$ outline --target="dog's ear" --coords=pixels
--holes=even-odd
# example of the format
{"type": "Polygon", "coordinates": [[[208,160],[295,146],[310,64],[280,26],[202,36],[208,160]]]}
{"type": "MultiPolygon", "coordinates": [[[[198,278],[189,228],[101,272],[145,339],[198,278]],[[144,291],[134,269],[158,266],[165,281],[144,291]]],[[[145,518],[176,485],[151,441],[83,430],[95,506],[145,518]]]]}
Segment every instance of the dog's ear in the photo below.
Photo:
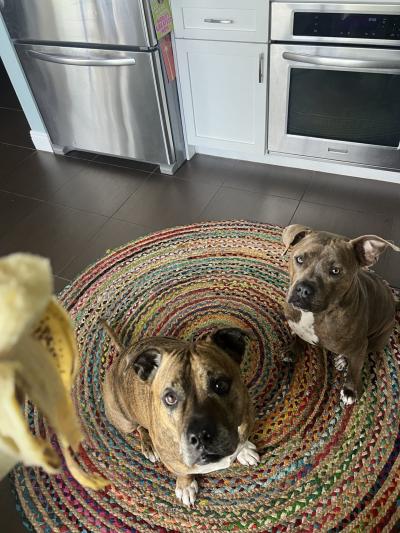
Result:
{"type": "Polygon", "coordinates": [[[215,331],[211,336],[211,341],[228,354],[236,363],[240,365],[246,351],[247,342],[250,337],[249,333],[237,328],[225,328],[215,331]]]}
{"type": "Polygon", "coordinates": [[[372,266],[377,262],[380,256],[388,246],[395,251],[400,252],[400,248],[388,241],[380,237],[373,235],[365,235],[349,241],[351,245],[352,245],[359,263],[363,266],[372,266]]]}
{"type": "Polygon", "coordinates": [[[138,353],[133,354],[133,356],[127,356],[127,367],[132,367],[134,371],[141,380],[146,382],[150,382],[153,380],[160,365],[161,364],[162,354],[157,348],[149,347],[138,353]]]}
{"type": "Polygon", "coordinates": [[[121,342],[112,328],[105,320],[101,319],[100,323],[104,328],[107,332],[111,339],[113,343],[119,352],[122,352],[124,348],[121,342]]]}
{"type": "Polygon", "coordinates": [[[293,224],[288,226],[283,230],[282,237],[283,244],[285,245],[285,249],[282,255],[285,255],[290,247],[291,246],[296,244],[312,231],[311,228],[298,224],[293,224]]]}

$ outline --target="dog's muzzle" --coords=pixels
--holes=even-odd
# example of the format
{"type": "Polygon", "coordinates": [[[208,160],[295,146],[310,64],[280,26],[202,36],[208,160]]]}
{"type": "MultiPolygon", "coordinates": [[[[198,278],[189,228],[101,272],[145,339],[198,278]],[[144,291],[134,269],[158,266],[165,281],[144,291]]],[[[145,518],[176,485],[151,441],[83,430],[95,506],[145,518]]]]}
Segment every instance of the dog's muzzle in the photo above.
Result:
{"type": "Polygon", "coordinates": [[[191,464],[204,465],[217,462],[223,458],[232,454],[237,449],[238,439],[226,439],[227,435],[221,435],[221,431],[218,431],[217,427],[213,420],[208,417],[197,417],[192,420],[188,427],[186,435],[186,450],[191,464]]]}
{"type": "Polygon", "coordinates": [[[314,284],[310,282],[306,281],[302,281],[296,283],[293,288],[289,299],[289,303],[300,309],[307,311],[311,310],[313,301],[315,294],[316,290],[314,284]]]}

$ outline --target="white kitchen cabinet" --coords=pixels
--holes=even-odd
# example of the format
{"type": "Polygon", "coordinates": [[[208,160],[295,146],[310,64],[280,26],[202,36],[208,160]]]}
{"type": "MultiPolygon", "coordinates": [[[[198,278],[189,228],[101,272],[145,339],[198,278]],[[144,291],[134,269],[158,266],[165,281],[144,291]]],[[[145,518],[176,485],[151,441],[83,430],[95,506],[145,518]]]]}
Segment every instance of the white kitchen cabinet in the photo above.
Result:
{"type": "Polygon", "coordinates": [[[189,144],[225,150],[231,150],[247,153],[264,154],[266,142],[267,78],[267,45],[260,44],[177,39],[176,44],[184,113],[189,144]]]}
{"type": "Polygon", "coordinates": [[[266,43],[268,38],[269,3],[265,0],[172,0],[171,5],[173,12],[175,35],[178,38],[249,42],[257,42],[266,43]]]}

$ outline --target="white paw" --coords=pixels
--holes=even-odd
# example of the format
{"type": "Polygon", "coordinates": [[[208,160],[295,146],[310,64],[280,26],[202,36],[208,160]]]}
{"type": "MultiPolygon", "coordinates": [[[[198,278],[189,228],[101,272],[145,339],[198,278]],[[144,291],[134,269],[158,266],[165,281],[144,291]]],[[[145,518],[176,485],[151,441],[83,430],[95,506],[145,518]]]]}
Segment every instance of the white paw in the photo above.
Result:
{"type": "Polygon", "coordinates": [[[155,463],[159,461],[159,457],[155,450],[152,447],[148,446],[143,446],[142,444],[142,452],[143,454],[150,462],[155,463]]]}
{"type": "Polygon", "coordinates": [[[252,443],[250,441],[246,441],[243,447],[237,456],[237,460],[240,464],[248,466],[252,466],[257,465],[260,460],[259,454],[257,453],[256,446],[252,443]]]}
{"type": "Polygon", "coordinates": [[[340,398],[342,402],[346,405],[351,405],[355,403],[356,399],[355,395],[349,390],[347,390],[341,389],[340,394],[340,398]]]}
{"type": "Polygon", "coordinates": [[[334,362],[335,368],[339,371],[344,371],[347,366],[347,362],[346,358],[342,355],[337,355],[336,357],[335,355],[334,362]]]}
{"type": "Polygon", "coordinates": [[[293,356],[289,354],[285,354],[282,359],[283,362],[289,364],[294,363],[295,361],[293,356]]]}
{"type": "Polygon", "coordinates": [[[148,451],[148,452],[144,454],[147,459],[153,463],[155,463],[159,461],[159,458],[155,451],[148,451]]]}
{"type": "Polygon", "coordinates": [[[190,507],[194,505],[198,491],[198,486],[197,482],[194,478],[188,487],[182,488],[184,489],[176,487],[175,493],[178,500],[184,504],[185,506],[190,507]]]}

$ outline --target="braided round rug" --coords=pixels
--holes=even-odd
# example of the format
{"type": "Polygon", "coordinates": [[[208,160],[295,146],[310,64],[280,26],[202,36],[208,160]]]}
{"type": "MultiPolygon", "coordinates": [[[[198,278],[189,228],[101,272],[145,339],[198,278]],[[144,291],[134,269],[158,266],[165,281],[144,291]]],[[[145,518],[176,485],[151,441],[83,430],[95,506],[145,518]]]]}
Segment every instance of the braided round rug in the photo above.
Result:
{"type": "MultiPolygon", "coordinates": [[[[255,532],[368,531],[399,531],[400,505],[400,392],[400,317],[385,353],[369,357],[364,370],[365,393],[357,404],[345,408],[339,401],[340,377],[329,358],[325,360],[317,348],[309,347],[295,365],[283,361],[283,350],[290,342],[290,335],[282,315],[281,306],[288,284],[287,259],[282,257],[281,228],[264,224],[245,222],[223,222],[198,224],[159,232],[115,250],[88,269],[60,294],[60,299],[75,321],[81,352],[81,370],[74,392],[74,399],[87,439],[82,448],[79,460],[85,469],[102,473],[112,481],[111,486],[100,492],[85,490],[65,471],[51,478],[38,469],[18,467],[13,474],[19,509],[27,526],[41,532],[181,532],[250,530],[255,532]],[[252,330],[255,336],[241,369],[256,408],[257,419],[253,439],[263,458],[257,467],[244,467],[236,463],[229,469],[201,477],[199,497],[194,508],[189,511],[174,498],[175,480],[161,464],[152,465],[141,453],[137,435],[123,436],[105,418],[101,389],[105,373],[116,353],[99,324],[99,318],[107,318],[126,344],[144,336],[165,335],[188,339],[201,335],[219,326],[237,326],[252,330]]],[[[33,433],[51,436],[51,430],[33,406],[27,403],[26,411],[33,433]]]]}

